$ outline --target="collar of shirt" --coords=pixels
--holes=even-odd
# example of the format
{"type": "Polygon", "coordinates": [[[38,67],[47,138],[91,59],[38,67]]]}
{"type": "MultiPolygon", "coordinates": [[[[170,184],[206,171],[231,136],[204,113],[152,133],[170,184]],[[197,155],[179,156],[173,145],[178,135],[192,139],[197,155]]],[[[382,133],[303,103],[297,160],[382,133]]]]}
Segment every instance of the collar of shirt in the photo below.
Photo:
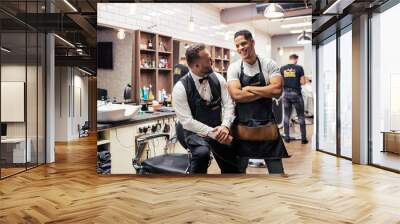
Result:
{"type": "Polygon", "coordinates": [[[190,74],[194,81],[196,88],[200,95],[204,100],[209,101],[212,99],[211,89],[210,88],[209,83],[204,81],[201,84],[199,80],[204,77],[202,77],[198,76],[192,73],[191,69],[190,72],[190,74]]]}
{"type": "Polygon", "coordinates": [[[191,77],[192,77],[195,82],[195,83],[200,85],[200,81],[198,81],[204,77],[201,77],[197,75],[196,75],[190,70],[189,69],[190,73],[191,77]]]}

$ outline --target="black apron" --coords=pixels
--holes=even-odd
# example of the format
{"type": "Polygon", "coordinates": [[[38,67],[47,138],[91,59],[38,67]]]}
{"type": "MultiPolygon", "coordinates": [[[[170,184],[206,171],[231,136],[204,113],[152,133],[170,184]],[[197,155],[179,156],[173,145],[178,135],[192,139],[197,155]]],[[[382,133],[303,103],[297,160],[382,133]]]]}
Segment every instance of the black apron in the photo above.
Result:
{"type": "MultiPolygon", "coordinates": [[[[236,117],[234,125],[241,124],[250,127],[255,127],[267,124],[271,122],[276,124],[274,115],[272,111],[272,98],[262,98],[252,102],[242,103],[237,102],[235,111],[236,113],[236,117]]],[[[285,158],[289,157],[282,139],[280,136],[276,140],[256,141],[234,140],[235,147],[239,156],[243,157],[265,159],[270,159],[285,158]]],[[[267,86],[263,73],[260,61],[257,56],[257,62],[259,66],[259,73],[253,76],[244,75],[243,60],[241,64],[241,71],[239,79],[242,87],[249,86],[267,86]]]]}
{"type": "MultiPolygon", "coordinates": [[[[180,79],[180,80],[185,88],[188,102],[192,115],[194,119],[211,127],[216,127],[222,124],[221,91],[221,87],[218,78],[213,72],[209,77],[208,81],[210,86],[211,92],[211,101],[207,102],[206,100],[202,99],[196,87],[193,79],[189,73],[180,79]]],[[[208,146],[207,140],[192,132],[184,129],[180,123],[177,123],[176,130],[178,139],[182,146],[186,148],[193,148],[199,146],[208,146]]]]}

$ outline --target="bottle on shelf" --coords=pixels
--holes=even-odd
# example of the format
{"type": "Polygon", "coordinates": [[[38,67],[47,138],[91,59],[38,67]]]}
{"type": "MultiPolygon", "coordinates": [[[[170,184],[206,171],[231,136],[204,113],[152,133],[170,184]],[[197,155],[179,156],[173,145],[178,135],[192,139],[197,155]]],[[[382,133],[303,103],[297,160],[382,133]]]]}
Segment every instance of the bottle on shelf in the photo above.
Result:
{"type": "Polygon", "coordinates": [[[163,42],[161,41],[160,40],[159,46],[159,50],[165,52],[166,50],[163,42]]]}
{"type": "Polygon", "coordinates": [[[153,101],[154,100],[154,96],[152,90],[152,85],[149,85],[149,98],[147,98],[151,101],[153,101]]]}
{"type": "Polygon", "coordinates": [[[149,39],[148,42],[148,49],[153,49],[153,44],[151,39],[149,39]]]}

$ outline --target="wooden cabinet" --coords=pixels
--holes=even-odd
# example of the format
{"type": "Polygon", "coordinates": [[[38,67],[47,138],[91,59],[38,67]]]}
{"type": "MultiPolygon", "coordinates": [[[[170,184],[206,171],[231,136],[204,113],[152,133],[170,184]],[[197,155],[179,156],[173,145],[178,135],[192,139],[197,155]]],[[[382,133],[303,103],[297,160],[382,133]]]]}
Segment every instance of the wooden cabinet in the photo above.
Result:
{"type": "Polygon", "coordinates": [[[215,46],[211,46],[211,54],[213,62],[213,66],[214,70],[224,76],[225,80],[227,77],[227,70],[230,64],[230,49],[215,46]]]}
{"type": "Polygon", "coordinates": [[[153,94],[156,100],[158,90],[165,89],[167,94],[171,94],[173,85],[172,64],[173,53],[172,52],[172,37],[138,30],[135,33],[134,57],[135,59],[133,75],[135,90],[134,99],[136,102],[140,102],[140,98],[139,89],[144,86],[148,87],[151,85],[153,94]]]}

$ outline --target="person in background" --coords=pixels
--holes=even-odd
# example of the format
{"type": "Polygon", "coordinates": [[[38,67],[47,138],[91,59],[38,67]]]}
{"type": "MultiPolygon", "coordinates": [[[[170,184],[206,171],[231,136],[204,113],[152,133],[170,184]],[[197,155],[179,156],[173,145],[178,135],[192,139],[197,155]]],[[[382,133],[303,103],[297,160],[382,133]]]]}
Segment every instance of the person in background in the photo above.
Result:
{"type": "Polygon", "coordinates": [[[185,57],[181,57],[179,63],[174,66],[173,71],[173,75],[174,85],[178,82],[180,78],[187,74],[189,71],[189,69],[186,62],[186,58],[185,57]]]}
{"type": "Polygon", "coordinates": [[[204,44],[195,44],[187,48],[186,53],[186,57],[189,67],[189,72],[178,81],[174,87],[172,95],[173,106],[179,122],[176,128],[177,136],[180,143],[192,153],[190,169],[190,174],[201,173],[207,173],[210,160],[210,153],[212,152],[222,173],[239,173],[239,169],[237,163],[237,158],[234,152],[230,147],[232,137],[230,134],[230,128],[234,118],[234,106],[226,86],[226,82],[222,75],[213,72],[210,54],[204,44]]]}
{"type": "Polygon", "coordinates": [[[299,65],[297,65],[298,59],[298,55],[294,54],[289,56],[289,64],[281,67],[280,72],[283,77],[284,81],[284,94],[283,98],[284,108],[284,122],[285,142],[290,142],[289,123],[290,118],[292,111],[292,106],[294,106],[297,114],[300,125],[302,144],[307,144],[308,142],[306,135],[306,130],[304,114],[304,104],[303,97],[301,91],[301,85],[305,85],[306,81],[303,68],[299,65]]]}
{"type": "Polygon", "coordinates": [[[276,98],[280,96],[282,91],[282,78],[279,72],[279,67],[271,60],[257,55],[255,51],[255,42],[251,33],[247,30],[242,30],[235,33],[234,38],[234,42],[238,53],[242,59],[235,62],[230,65],[227,72],[229,92],[232,98],[236,103],[236,119],[233,126],[234,140],[233,144],[237,152],[240,159],[241,171],[245,173],[250,158],[255,159],[264,159],[269,173],[284,173],[282,158],[289,157],[282,139],[279,132],[272,109],[272,98],[276,98]]]}

